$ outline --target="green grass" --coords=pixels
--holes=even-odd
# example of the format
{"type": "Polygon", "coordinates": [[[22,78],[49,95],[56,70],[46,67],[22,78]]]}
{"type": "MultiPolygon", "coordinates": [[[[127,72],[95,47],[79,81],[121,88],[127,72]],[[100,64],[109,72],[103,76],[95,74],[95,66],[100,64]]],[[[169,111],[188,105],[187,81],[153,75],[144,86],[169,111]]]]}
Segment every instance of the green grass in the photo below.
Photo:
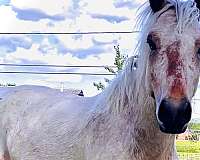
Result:
{"type": "Polygon", "coordinates": [[[193,154],[195,153],[190,153],[186,154],[180,153],[179,155],[178,153],[179,160],[200,160],[200,154],[197,153],[193,154]]]}
{"type": "Polygon", "coordinates": [[[188,129],[189,128],[193,130],[200,130],[200,123],[189,123],[188,129]]]}
{"type": "Polygon", "coordinates": [[[182,153],[189,153],[193,154],[198,153],[200,154],[200,142],[198,141],[176,141],[176,144],[177,152],[181,154],[182,153]]]}
{"type": "Polygon", "coordinates": [[[180,160],[200,160],[200,142],[198,141],[176,141],[176,147],[178,154],[180,160]]]}

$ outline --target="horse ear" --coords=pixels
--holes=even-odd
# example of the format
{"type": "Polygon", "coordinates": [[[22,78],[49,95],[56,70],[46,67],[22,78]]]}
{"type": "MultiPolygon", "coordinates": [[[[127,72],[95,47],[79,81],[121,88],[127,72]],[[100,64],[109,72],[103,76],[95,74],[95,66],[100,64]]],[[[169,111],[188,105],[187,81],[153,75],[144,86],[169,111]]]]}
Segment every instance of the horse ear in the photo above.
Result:
{"type": "MultiPolygon", "coordinates": [[[[166,0],[149,0],[150,4],[150,6],[152,9],[154,13],[159,11],[160,10],[165,6],[166,2],[166,0]]],[[[198,1],[199,0],[197,0],[197,1],[198,1]]]]}
{"type": "Polygon", "coordinates": [[[197,8],[200,9],[200,0],[195,0],[197,8]]]}

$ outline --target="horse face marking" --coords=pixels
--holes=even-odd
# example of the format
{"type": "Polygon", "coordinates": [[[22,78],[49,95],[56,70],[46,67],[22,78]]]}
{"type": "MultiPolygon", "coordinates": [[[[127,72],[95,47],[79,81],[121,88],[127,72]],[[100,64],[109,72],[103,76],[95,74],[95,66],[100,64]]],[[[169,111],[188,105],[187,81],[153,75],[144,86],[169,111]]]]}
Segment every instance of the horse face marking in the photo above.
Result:
{"type": "Polygon", "coordinates": [[[186,83],[184,80],[182,71],[184,67],[183,64],[183,62],[180,55],[180,46],[181,42],[179,41],[175,41],[167,47],[165,52],[167,56],[168,65],[167,68],[167,77],[169,80],[171,76],[173,78],[173,82],[171,84],[170,89],[169,96],[175,99],[180,99],[186,95],[185,92],[185,87],[186,83]]]}

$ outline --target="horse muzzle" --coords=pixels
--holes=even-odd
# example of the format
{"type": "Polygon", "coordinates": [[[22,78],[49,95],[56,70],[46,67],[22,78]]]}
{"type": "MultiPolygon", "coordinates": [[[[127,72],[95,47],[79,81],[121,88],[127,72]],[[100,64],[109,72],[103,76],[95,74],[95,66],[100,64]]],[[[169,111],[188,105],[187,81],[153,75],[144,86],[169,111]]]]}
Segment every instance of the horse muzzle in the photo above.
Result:
{"type": "Polygon", "coordinates": [[[187,125],[191,118],[192,110],[191,104],[187,98],[184,98],[180,100],[174,100],[171,98],[167,98],[162,100],[160,105],[158,109],[157,116],[158,121],[160,129],[162,132],[170,134],[179,134],[185,132],[186,128],[187,130],[187,125]]]}

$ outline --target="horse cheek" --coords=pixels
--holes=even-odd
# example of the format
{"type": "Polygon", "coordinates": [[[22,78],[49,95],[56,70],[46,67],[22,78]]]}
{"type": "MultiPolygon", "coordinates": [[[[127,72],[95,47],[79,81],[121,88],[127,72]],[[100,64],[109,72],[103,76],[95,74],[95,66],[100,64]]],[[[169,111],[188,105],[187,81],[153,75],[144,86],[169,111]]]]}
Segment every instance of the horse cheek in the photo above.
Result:
{"type": "Polygon", "coordinates": [[[163,61],[163,54],[161,54],[157,51],[155,54],[150,56],[150,60],[149,58],[151,68],[150,69],[150,76],[151,86],[150,86],[152,91],[153,91],[155,96],[158,96],[160,93],[159,92],[163,82],[163,78],[164,78],[162,73],[160,71],[161,68],[166,68],[161,65],[163,61]]]}
{"type": "MultiPolygon", "coordinates": [[[[152,86],[152,90],[155,92],[158,88],[159,84],[158,79],[157,81],[156,74],[153,72],[151,72],[151,81],[152,85],[151,83],[152,86]]],[[[156,93],[154,93],[154,94],[155,94],[156,93]]]]}
{"type": "Polygon", "coordinates": [[[191,72],[189,77],[188,78],[188,82],[191,83],[189,82],[193,83],[187,86],[189,86],[192,87],[188,89],[188,93],[192,93],[191,97],[192,96],[193,97],[197,89],[198,84],[199,80],[200,67],[199,63],[197,59],[195,59],[195,55],[192,59],[192,65],[189,66],[189,68],[190,72],[191,72]]]}

